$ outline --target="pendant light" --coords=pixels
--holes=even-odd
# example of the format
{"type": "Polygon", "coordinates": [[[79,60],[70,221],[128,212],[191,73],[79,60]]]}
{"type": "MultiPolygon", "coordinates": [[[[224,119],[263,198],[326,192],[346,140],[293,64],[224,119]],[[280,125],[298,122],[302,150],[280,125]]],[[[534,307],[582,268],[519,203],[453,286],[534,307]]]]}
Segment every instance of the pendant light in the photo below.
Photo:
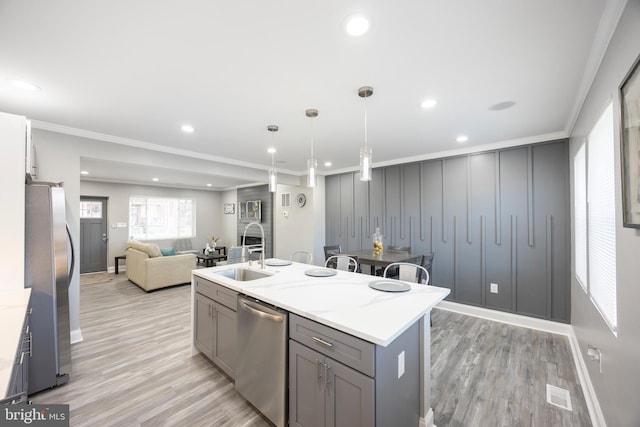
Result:
{"type": "MultiPolygon", "coordinates": [[[[273,146],[268,149],[268,151],[271,155],[271,168],[269,171],[268,183],[269,187],[269,192],[276,192],[277,184],[277,174],[275,166],[275,161],[274,157],[276,150],[273,146]]],[[[272,133],[272,144],[275,137],[275,134],[279,129],[277,125],[267,125],[267,130],[272,133]]]]}
{"type": "Polygon", "coordinates": [[[359,87],[358,94],[363,99],[364,107],[364,140],[365,144],[360,151],[360,181],[371,181],[372,177],[372,150],[368,145],[367,122],[367,112],[366,99],[372,95],[373,95],[373,87],[367,86],[359,87]]]}
{"type": "Polygon", "coordinates": [[[307,167],[308,171],[307,178],[307,186],[311,188],[316,187],[316,179],[317,161],[314,157],[314,146],[313,123],[313,118],[318,116],[318,109],[307,109],[305,112],[306,116],[312,119],[311,122],[311,158],[307,162],[307,167]]]}

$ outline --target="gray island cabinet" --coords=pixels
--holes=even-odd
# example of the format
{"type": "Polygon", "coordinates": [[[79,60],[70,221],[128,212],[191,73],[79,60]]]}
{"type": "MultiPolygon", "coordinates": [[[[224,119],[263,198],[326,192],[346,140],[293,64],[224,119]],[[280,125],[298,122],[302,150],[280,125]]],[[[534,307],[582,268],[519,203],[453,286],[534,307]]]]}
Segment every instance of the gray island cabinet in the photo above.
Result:
{"type": "Polygon", "coordinates": [[[289,333],[289,425],[305,427],[344,426],[362,427],[373,426],[417,426],[419,421],[419,339],[417,322],[385,348],[295,315],[291,315],[289,333]]]}
{"type": "Polygon", "coordinates": [[[413,284],[408,292],[394,293],[381,292],[369,288],[368,283],[376,278],[368,275],[339,271],[332,277],[312,277],[304,274],[311,266],[297,263],[288,266],[268,267],[260,272],[269,276],[251,280],[233,280],[227,269],[257,269],[244,263],[194,270],[192,280],[192,354],[201,352],[233,379],[238,355],[236,334],[241,332],[236,323],[237,295],[241,294],[288,312],[288,349],[282,353],[288,358],[288,425],[305,427],[346,426],[362,427],[411,426],[433,426],[430,396],[430,342],[429,319],[431,309],[449,294],[449,289],[413,284]]]}
{"type": "Polygon", "coordinates": [[[199,277],[195,277],[194,324],[194,345],[199,350],[233,379],[237,357],[236,342],[236,303],[237,293],[227,288],[199,277]]]}

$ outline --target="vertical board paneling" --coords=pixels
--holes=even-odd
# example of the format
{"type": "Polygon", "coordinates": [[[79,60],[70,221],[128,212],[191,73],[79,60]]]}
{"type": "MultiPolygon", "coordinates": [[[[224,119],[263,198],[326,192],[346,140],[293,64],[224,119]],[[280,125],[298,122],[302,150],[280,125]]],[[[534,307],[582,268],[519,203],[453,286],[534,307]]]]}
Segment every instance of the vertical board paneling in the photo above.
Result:
{"type": "Polygon", "coordinates": [[[385,167],[385,189],[386,217],[385,226],[383,232],[385,246],[392,245],[397,245],[399,240],[399,224],[401,196],[401,169],[399,166],[385,167]]]}
{"type": "Polygon", "coordinates": [[[534,213],[533,194],[534,190],[533,181],[533,155],[532,151],[533,149],[530,145],[527,149],[527,215],[528,237],[528,242],[529,246],[533,247],[535,242],[534,235],[534,213]]]}
{"type": "Polygon", "coordinates": [[[347,251],[351,249],[357,249],[356,239],[353,237],[354,219],[353,203],[354,197],[353,187],[354,179],[354,173],[340,175],[340,194],[341,220],[342,226],[340,243],[343,251],[347,251]]]}
{"type": "Polygon", "coordinates": [[[420,164],[415,163],[404,166],[402,175],[403,189],[403,204],[404,206],[401,218],[404,233],[400,237],[399,245],[412,247],[412,251],[420,249],[418,253],[425,253],[425,245],[419,239],[419,231],[417,226],[420,209],[420,195],[421,191],[420,186],[420,164]]]}
{"type": "MultiPolygon", "coordinates": [[[[487,232],[490,236],[494,235],[495,221],[486,222],[486,218],[493,218],[495,210],[495,157],[493,153],[485,153],[468,156],[468,179],[469,193],[468,200],[469,210],[472,214],[468,222],[472,230],[470,237],[468,258],[463,261],[467,264],[465,280],[469,282],[469,286],[478,289],[473,294],[474,299],[471,303],[484,306],[487,304],[486,284],[487,278],[487,232]],[[491,227],[489,232],[487,227],[491,227]]],[[[490,247],[495,247],[495,238],[488,243],[490,247]]]]}
{"type": "Polygon", "coordinates": [[[374,169],[371,183],[362,183],[351,173],[327,177],[327,244],[341,243],[346,250],[368,247],[374,227],[380,227],[385,237],[385,244],[411,246],[413,253],[435,253],[432,271],[432,284],[452,289],[451,300],[565,322],[569,321],[569,222],[568,157],[567,140],[542,144],[374,169]],[[498,294],[489,293],[490,283],[498,283],[498,294]]]}
{"type": "Polygon", "coordinates": [[[481,301],[480,289],[478,281],[480,271],[479,252],[479,246],[477,241],[473,244],[468,243],[467,238],[468,232],[467,228],[468,198],[467,186],[468,182],[468,157],[464,156],[445,160],[444,203],[446,212],[448,216],[445,220],[447,224],[447,233],[450,238],[443,244],[453,256],[450,264],[445,261],[444,265],[440,264],[438,268],[451,269],[450,277],[455,286],[455,293],[454,297],[456,301],[479,305],[481,301]]]}
{"type": "MultiPolygon", "coordinates": [[[[533,146],[534,169],[533,173],[534,185],[534,195],[533,199],[534,213],[537,219],[535,224],[541,231],[535,235],[538,242],[545,242],[545,224],[547,215],[551,215],[550,232],[552,257],[551,272],[552,291],[551,296],[551,319],[567,321],[570,319],[570,257],[569,234],[570,227],[569,212],[569,163],[568,148],[566,144],[545,144],[533,146]]],[[[539,262],[544,262],[542,256],[539,262]]],[[[543,275],[540,280],[546,280],[543,275]]]]}

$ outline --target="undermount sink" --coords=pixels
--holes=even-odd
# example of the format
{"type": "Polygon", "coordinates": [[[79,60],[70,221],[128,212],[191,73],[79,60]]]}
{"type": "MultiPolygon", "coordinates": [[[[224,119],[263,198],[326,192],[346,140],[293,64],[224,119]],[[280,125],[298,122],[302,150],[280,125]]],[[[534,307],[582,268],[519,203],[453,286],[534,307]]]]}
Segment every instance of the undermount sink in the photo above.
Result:
{"type": "Polygon", "coordinates": [[[240,268],[235,268],[216,271],[215,274],[221,275],[228,278],[238,281],[250,281],[268,277],[273,274],[265,271],[255,270],[247,268],[242,267],[240,268]]]}

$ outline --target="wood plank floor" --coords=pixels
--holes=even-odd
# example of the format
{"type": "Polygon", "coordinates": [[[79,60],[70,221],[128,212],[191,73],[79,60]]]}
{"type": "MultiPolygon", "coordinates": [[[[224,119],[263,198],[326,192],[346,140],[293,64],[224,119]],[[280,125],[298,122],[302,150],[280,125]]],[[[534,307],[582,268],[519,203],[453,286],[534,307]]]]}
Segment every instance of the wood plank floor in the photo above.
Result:
{"type": "MultiPolygon", "coordinates": [[[[146,293],[120,275],[108,283],[84,285],[80,288],[81,307],[80,314],[84,341],[72,346],[73,371],[70,382],[63,386],[31,396],[34,403],[66,403],[70,405],[71,426],[266,426],[270,425],[235,390],[232,382],[203,357],[190,355],[190,287],[182,286],[146,293]]],[[[432,392],[435,421],[439,427],[496,426],[591,426],[566,338],[434,309],[432,335],[432,392]],[[573,413],[546,403],[545,383],[570,389],[573,413]]]]}

